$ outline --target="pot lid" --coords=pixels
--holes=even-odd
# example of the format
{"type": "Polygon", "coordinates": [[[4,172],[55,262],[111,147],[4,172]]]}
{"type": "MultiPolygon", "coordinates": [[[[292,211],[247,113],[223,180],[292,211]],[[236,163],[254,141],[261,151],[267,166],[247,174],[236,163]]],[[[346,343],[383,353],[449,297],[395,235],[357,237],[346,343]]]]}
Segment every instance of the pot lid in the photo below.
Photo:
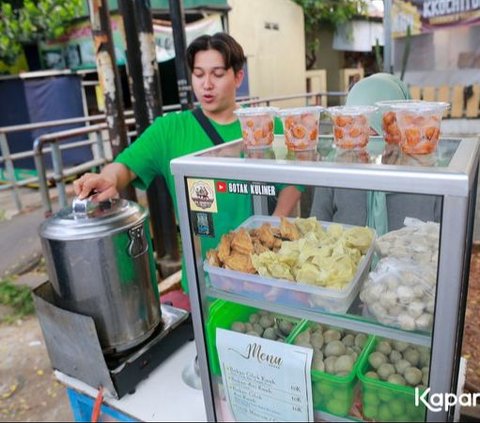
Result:
{"type": "Polygon", "coordinates": [[[134,202],[121,199],[113,199],[103,202],[95,202],[92,196],[84,200],[74,199],[71,207],[64,208],[41,224],[39,231],[40,237],[55,240],[73,240],[94,238],[107,236],[126,229],[143,222],[149,214],[143,207],[134,202]]]}

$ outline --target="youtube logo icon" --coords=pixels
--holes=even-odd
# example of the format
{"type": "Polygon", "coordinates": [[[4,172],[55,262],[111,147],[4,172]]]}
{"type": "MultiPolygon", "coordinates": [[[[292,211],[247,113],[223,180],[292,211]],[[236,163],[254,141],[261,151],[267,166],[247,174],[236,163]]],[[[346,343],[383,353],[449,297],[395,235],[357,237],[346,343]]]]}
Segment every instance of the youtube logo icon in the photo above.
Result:
{"type": "Polygon", "coordinates": [[[226,182],[222,181],[217,181],[216,184],[216,191],[222,193],[226,192],[227,190],[227,186],[226,182]]]}

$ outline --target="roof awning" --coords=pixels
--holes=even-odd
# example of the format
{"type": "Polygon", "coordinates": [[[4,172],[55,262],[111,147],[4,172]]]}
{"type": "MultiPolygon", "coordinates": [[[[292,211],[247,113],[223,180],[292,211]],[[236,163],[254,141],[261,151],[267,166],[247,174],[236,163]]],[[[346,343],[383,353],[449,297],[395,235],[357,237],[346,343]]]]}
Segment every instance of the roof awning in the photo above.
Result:
{"type": "MultiPolygon", "coordinates": [[[[183,5],[185,10],[201,10],[224,11],[231,10],[227,0],[183,0],[183,5]]],[[[163,12],[168,12],[169,8],[169,0],[150,0],[152,11],[163,12]]],[[[118,11],[118,0],[108,0],[108,6],[110,11],[118,11]]],[[[89,16],[88,1],[86,0],[83,5],[83,9],[78,17],[89,16]]]]}

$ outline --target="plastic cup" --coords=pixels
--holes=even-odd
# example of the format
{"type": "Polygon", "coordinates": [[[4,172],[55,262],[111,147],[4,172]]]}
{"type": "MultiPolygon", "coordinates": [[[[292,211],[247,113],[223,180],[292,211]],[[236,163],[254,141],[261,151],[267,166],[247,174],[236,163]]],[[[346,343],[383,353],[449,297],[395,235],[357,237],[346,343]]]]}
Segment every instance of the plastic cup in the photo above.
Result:
{"type": "Polygon", "coordinates": [[[395,113],[398,127],[401,133],[401,140],[400,145],[403,152],[409,154],[429,154],[435,152],[437,147],[440,135],[440,124],[444,113],[448,108],[450,104],[443,102],[408,101],[406,102],[399,102],[390,106],[395,113]]]}
{"type": "Polygon", "coordinates": [[[381,122],[382,122],[383,137],[385,142],[392,145],[400,145],[401,141],[401,132],[398,126],[395,109],[392,107],[396,104],[407,103],[414,100],[389,100],[385,101],[379,101],[374,104],[379,108],[382,118],[381,122]]]}
{"type": "Polygon", "coordinates": [[[289,151],[303,151],[316,149],[318,140],[320,115],[324,108],[319,106],[306,106],[308,107],[303,107],[283,109],[278,112],[279,115],[282,119],[284,131],[285,143],[289,151]]]}
{"type": "Polygon", "coordinates": [[[376,106],[337,106],[326,109],[332,119],[333,126],[334,142],[337,147],[344,149],[350,149],[365,148],[369,142],[370,130],[369,118],[370,114],[378,110],[376,106]]]}
{"type": "Polygon", "coordinates": [[[274,139],[274,118],[278,109],[273,107],[251,107],[247,108],[241,108],[234,111],[240,122],[244,144],[247,149],[265,148],[271,146],[274,139]]]}

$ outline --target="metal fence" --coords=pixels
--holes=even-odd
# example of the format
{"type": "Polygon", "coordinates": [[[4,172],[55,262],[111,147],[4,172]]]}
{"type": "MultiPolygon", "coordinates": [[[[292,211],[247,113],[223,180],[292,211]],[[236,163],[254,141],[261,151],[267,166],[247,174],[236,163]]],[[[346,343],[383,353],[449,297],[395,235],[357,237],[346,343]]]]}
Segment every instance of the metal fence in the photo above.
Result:
{"type": "MultiPolygon", "coordinates": [[[[50,187],[55,185],[58,189],[59,207],[67,207],[67,197],[65,185],[66,180],[81,174],[94,168],[104,165],[112,160],[105,123],[105,114],[92,116],[5,127],[0,128],[0,167],[4,167],[5,183],[0,186],[0,191],[10,190],[15,205],[19,213],[23,208],[20,187],[38,184],[43,207],[47,214],[53,210],[50,195],[50,187]],[[59,131],[42,135],[35,139],[32,150],[11,154],[6,135],[17,132],[64,126],[83,122],[84,127],[59,131]],[[89,145],[92,150],[93,159],[75,166],[65,167],[62,160],[62,151],[89,145]],[[16,180],[14,160],[24,159],[33,156],[38,175],[20,180],[16,180]],[[53,170],[47,170],[45,164],[45,154],[51,154],[53,170]],[[84,140],[66,143],[67,141],[80,136],[86,136],[84,140]]],[[[303,99],[306,105],[321,104],[323,99],[331,97],[345,98],[346,92],[318,92],[278,97],[262,98],[243,97],[237,99],[239,104],[253,106],[272,105],[295,99],[303,99]]],[[[125,117],[129,137],[136,136],[135,123],[132,111],[125,111],[125,117]]],[[[180,110],[180,105],[173,105],[162,108],[166,112],[180,110]]]]}
{"type": "MultiPolygon", "coordinates": [[[[46,214],[50,214],[52,210],[51,201],[49,191],[49,182],[53,183],[58,189],[59,203],[61,207],[67,206],[67,198],[65,186],[65,182],[66,178],[77,175],[90,170],[95,167],[104,165],[112,159],[111,155],[106,153],[104,135],[103,135],[107,128],[107,123],[101,123],[80,128],[77,128],[43,135],[35,139],[34,143],[33,154],[38,175],[36,179],[38,180],[42,202],[46,214]],[[76,166],[65,168],[62,159],[62,152],[69,148],[79,147],[79,146],[89,145],[92,147],[93,159],[76,166]],[[48,176],[45,166],[44,154],[47,149],[43,150],[45,145],[50,145],[49,151],[52,159],[53,170],[48,176]],[[68,143],[70,144],[60,145],[62,142],[83,135],[88,135],[90,140],[68,143]]],[[[132,117],[125,121],[127,128],[134,125],[135,121],[132,117]]]]}
{"type": "MultiPolygon", "coordinates": [[[[66,119],[29,124],[11,126],[0,128],[0,150],[1,154],[0,161],[0,166],[4,167],[5,184],[0,185],[0,191],[10,190],[15,204],[18,211],[21,211],[23,207],[19,190],[20,187],[38,183],[39,179],[38,176],[28,178],[18,181],[15,175],[14,161],[35,156],[33,150],[25,151],[11,154],[7,136],[9,134],[62,126],[81,123],[88,125],[92,123],[105,121],[105,115],[96,115],[96,116],[66,119]]],[[[86,140],[62,146],[61,150],[92,144],[92,140],[86,140]]],[[[49,148],[45,153],[51,152],[53,162],[55,162],[54,156],[60,152],[54,152],[49,148]]],[[[90,125],[84,128],[91,128],[90,125]]]]}

